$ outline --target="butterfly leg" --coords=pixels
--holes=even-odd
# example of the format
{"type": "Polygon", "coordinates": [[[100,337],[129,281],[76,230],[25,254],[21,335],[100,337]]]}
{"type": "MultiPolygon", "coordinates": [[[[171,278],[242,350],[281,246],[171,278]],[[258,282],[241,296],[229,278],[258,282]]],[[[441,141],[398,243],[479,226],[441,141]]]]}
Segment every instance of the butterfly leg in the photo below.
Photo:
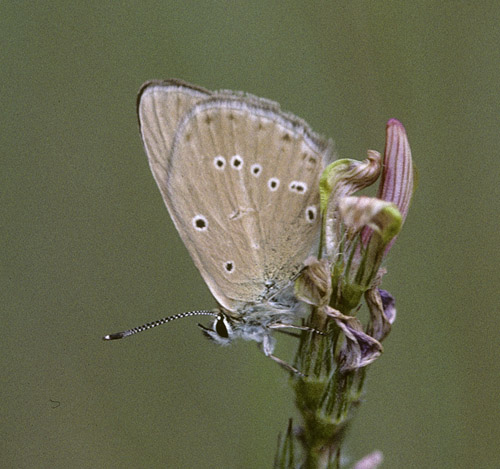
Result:
{"type": "MultiPolygon", "coordinates": [[[[317,329],[306,326],[302,326],[291,324],[277,323],[275,323],[268,326],[270,329],[274,329],[278,331],[279,332],[288,333],[285,331],[281,329],[292,329],[296,330],[307,331],[316,333],[320,335],[327,335],[326,333],[321,331],[317,329]]],[[[293,335],[295,334],[287,332],[290,334],[293,335]]]]}
{"type": "Polygon", "coordinates": [[[267,356],[277,363],[283,368],[288,371],[294,374],[304,378],[305,375],[288,363],[277,357],[272,353],[274,350],[275,340],[270,335],[266,335],[263,339],[262,344],[262,349],[265,355],[267,356]]]}
{"type": "Polygon", "coordinates": [[[290,331],[283,329],[278,328],[277,330],[276,328],[276,332],[290,336],[296,338],[300,338],[301,336],[301,334],[299,333],[290,331]]]}
{"type": "Polygon", "coordinates": [[[307,376],[294,367],[281,359],[272,354],[266,355],[281,366],[281,367],[290,372],[301,377],[301,378],[305,378],[307,376]]]}

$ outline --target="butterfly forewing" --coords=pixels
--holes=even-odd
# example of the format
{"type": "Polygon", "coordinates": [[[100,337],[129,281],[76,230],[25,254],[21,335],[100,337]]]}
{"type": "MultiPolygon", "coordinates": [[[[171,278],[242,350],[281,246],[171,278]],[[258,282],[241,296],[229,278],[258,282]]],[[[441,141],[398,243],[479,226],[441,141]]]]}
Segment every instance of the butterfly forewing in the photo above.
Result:
{"type": "MultiPolygon", "coordinates": [[[[237,313],[245,304],[261,302],[272,293],[287,285],[300,268],[306,257],[316,249],[320,227],[318,186],[320,174],[331,157],[328,144],[311,132],[305,123],[293,116],[282,113],[274,103],[253,97],[231,96],[225,92],[199,101],[188,110],[176,111],[175,116],[184,115],[177,127],[171,151],[166,158],[158,148],[168,153],[168,142],[153,145],[158,155],[152,155],[167,170],[155,175],[177,229],[211,291],[219,303],[230,311],[237,313]]],[[[167,112],[155,110],[155,114],[167,118],[167,112]]],[[[153,119],[149,119],[147,124],[160,129],[153,119]]],[[[147,132],[142,130],[148,150],[147,132]]]]}
{"type": "Polygon", "coordinates": [[[167,81],[153,81],[145,83],[139,92],[137,109],[141,134],[152,172],[169,210],[168,200],[165,195],[169,159],[176,130],[186,113],[197,103],[211,96],[211,92],[202,88],[187,84],[179,80],[169,80],[167,81]]]}

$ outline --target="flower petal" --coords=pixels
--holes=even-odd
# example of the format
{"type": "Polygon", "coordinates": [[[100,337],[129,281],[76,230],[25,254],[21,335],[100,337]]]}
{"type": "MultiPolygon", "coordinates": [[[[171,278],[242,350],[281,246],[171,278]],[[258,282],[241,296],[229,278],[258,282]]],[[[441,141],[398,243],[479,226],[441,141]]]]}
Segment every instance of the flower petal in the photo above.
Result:
{"type": "Polygon", "coordinates": [[[383,455],[381,451],[376,450],[361,459],[361,460],[357,461],[353,467],[353,469],[377,469],[383,461],[383,455]]]}
{"type": "Polygon", "coordinates": [[[377,196],[378,198],[394,203],[398,208],[404,221],[406,217],[413,191],[414,178],[411,151],[404,126],[396,119],[392,119],[388,121],[386,131],[386,145],[384,155],[384,164],[381,182],[377,196]]]}
{"type": "Polygon", "coordinates": [[[381,167],[381,154],[375,151],[369,149],[367,158],[361,162],[356,160],[348,159],[341,159],[334,162],[327,166],[323,172],[320,181],[321,209],[323,212],[330,203],[332,192],[336,201],[343,197],[352,194],[374,183],[380,175],[381,167]]]}
{"type": "Polygon", "coordinates": [[[326,259],[319,260],[312,256],[304,260],[304,268],[301,274],[297,279],[294,286],[295,296],[300,300],[312,305],[319,306],[326,305],[330,298],[332,292],[330,266],[326,259]]]}
{"type": "MultiPolygon", "coordinates": [[[[403,224],[407,215],[414,187],[414,171],[410,147],[404,126],[396,119],[390,119],[387,124],[386,131],[386,145],[384,155],[384,161],[382,175],[377,197],[383,200],[394,203],[398,208],[401,215],[401,220],[403,224]]],[[[361,236],[365,245],[371,236],[371,232],[370,228],[366,228],[361,236]]],[[[396,238],[395,236],[390,243],[386,246],[385,253],[389,251],[396,238]]]]}
{"type": "Polygon", "coordinates": [[[383,243],[386,244],[394,238],[400,231],[402,222],[402,218],[396,206],[389,202],[377,198],[364,196],[349,196],[341,199],[339,203],[339,210],[341,219],[347,228],[349,233],[350,237],[354,237],[360,230],[366,226],[370,227],[372,231],[378,233],[381,238],[383,243]]]}
{"type": "Polygon", "coordinates": [[[340,217],[346,228],[345,250],[351,252],[353,261],[347,274],[350,282],[368,288],[376,275],[389,245],[399,232],[402,224],[402,218],[396,206],[389,202],[373,197],[359,196],[349,196],[342,199],[339,204],[340,217]],[[358,241],[361,232],[361,243],[358,241]],[[365,237],[369,232],[369,237],[365,237]]]}
{"type": "Polygon", "coordinates": [[[341,351],[341,354],[339,359],[341,372],[345,372],[364,367],[376,360],[381,354],[383,350],[381,343],[363,331],[362,325],[357,318],[343,315],[338,311],[328,306],[324,308],[326,315],[334,319],[337,325],[342,331],[346,339],[341,351]]]}
{"type": "Polygon", "coordinates": [[[396,317],[396,310],[394,297],[384,290],[375,287],[365,292],[365,297],[370,313],[370,322],[367,329],[367,333],[381,343],[390,332],[391,326],[394,322],[396,317]]]}

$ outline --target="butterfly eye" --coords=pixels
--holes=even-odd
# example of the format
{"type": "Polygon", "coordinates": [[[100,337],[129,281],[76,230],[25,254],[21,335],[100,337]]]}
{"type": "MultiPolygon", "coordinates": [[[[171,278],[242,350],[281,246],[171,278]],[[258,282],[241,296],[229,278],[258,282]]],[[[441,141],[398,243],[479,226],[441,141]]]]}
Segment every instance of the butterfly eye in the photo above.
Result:
{"type": "Polygon", "coordinates": [[[223,316],[218,316],[215,323],[215,330],[220,337],[225,338],[229,338],[229,333],[224,320],[223,316]]]}

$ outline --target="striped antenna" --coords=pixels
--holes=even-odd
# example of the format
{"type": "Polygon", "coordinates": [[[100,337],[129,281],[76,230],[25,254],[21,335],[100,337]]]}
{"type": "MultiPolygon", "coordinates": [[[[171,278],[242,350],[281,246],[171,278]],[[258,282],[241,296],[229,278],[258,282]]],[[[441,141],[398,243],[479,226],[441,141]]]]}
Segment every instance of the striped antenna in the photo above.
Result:
{"type": "Polygon", "coordinates": [[[103,337],[103,340],[114,340],[119,339],[130,336],[143,331],[156,327],[175,320],[187,317],[196,316],[217,316],[220,314],[218,311],[202,310],[197,310],[195,311],[185,312],[160,319],[128,330],[107,335],[103,337]]]}

